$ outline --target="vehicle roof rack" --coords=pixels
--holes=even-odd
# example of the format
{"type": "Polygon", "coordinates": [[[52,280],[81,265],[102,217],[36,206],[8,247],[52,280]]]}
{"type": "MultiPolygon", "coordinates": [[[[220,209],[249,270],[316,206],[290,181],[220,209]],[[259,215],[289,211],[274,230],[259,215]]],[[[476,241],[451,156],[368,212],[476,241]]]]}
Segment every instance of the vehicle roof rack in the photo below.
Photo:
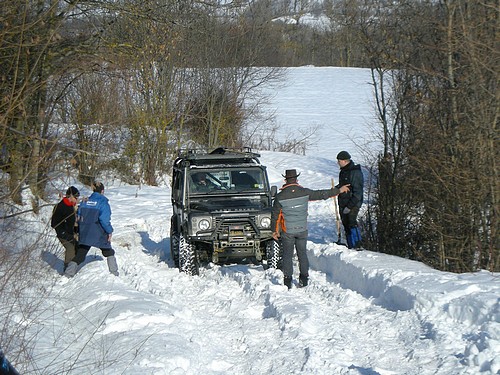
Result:
{"type": "Polygon", "coordinates": [[[250,147],[234,148],[219,147],[209,152],[205,149],[182,149],[178,150],[178,158],[189,161],[194,164],[213,161],[217,160],[222,161],[238,160],[239,161],[253,161],[260,164],[258,159],[261,155],[252,151],[250,147]]]}

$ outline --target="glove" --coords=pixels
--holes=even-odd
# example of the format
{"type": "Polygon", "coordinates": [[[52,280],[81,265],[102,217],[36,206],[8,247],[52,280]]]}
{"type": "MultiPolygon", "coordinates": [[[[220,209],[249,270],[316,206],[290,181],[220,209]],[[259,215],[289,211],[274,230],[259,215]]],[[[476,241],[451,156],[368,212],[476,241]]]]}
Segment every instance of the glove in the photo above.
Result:
{"type": "Polygon", "coordinates": [[[343,210],[343,214],[347,214],[346,215],[350,213],[348,212],[352,211],[347,207],[346,206],[343,210]]]}

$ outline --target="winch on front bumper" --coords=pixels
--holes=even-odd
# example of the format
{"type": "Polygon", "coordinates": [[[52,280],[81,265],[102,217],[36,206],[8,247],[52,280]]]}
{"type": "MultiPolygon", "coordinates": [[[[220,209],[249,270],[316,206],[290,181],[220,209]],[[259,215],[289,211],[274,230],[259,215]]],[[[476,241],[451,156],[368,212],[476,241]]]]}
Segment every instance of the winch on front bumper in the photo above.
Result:
{"type": "Polygon", "coordinates": [[[262,261],[261,243],[261,239],[271,236],[271,230],[262,230],[258,228],[255,221],[255,216],[243,219],[239,218],[225,219],[222,218],[216,219],[215,228],[211,238],[213,246],[212,262],[217,263],[220,257],[227,258],[225,257],[237,258],[254,257],[258,261],[262,261]]]}

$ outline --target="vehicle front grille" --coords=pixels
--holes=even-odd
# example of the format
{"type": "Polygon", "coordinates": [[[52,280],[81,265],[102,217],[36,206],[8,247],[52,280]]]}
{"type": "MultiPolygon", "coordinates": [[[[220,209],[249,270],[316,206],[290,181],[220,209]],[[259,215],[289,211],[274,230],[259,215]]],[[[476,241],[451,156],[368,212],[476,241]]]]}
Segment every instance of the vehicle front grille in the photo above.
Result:
{"type": "Polygon", "coordinates": [[[246,218],[218,218],[215,220],[216,224],[216,229],[214,235],[220,242],[220,248],[229,247],[253,247],[258,234],[257,228],[255,224],[255,217],[250,217],[246,218]]]}

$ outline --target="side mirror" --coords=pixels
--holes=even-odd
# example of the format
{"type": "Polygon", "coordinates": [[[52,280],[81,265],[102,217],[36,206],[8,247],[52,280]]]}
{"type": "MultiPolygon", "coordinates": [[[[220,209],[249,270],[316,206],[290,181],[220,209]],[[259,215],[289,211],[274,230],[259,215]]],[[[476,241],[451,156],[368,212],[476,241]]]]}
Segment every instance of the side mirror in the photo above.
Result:
{"type": "Polygon", "coordinates": [[[271,186],[271,196],[274,198],[276,196],[277,192],[277,186],[273,186],[275,185],[271,186]]]}

